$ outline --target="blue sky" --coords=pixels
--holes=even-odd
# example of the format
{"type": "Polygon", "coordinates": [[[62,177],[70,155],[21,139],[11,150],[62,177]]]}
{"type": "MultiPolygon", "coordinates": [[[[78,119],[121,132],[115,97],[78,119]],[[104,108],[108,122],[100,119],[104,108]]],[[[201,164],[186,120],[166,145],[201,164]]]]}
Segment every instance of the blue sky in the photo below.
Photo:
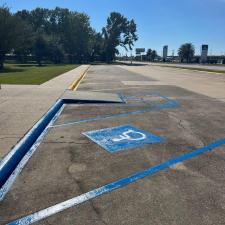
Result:
{"type": "Polygon", "coordinates": [[[170,54],[174,49],[176,53],[181,43],[191,42],[195,45],[197,54],[199,53],[201,44],[209,44],[209,53],[216,54],[225,53],[225,0],[62,0],[0,0],[0,5],[6,3],[14,12],[23,9],[32,9],[38,7],[54,8],[55,6],[65,7],[75,11],[86,12],[90,17],[92,26],[98,31],[105,25],[107,16],[113,11],[117,11],[123,14],[130,19],[132,18],[137,22],[139,40],[136,42],[135,47],[155,48],[160,56],[161,54],[163,45],[169,45],[169,50],[170,54]]]}

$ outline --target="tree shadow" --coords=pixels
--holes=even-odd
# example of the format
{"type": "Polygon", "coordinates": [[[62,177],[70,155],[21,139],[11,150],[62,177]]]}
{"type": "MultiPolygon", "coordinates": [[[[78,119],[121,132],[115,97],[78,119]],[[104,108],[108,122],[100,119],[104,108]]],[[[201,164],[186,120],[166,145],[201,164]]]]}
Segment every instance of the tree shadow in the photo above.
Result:
{"type": "Polygon", "coordinates": [[[90,65],[106,65],[110,63],[102,62],[90,62],[90,65]]]}
{"type": "Polygon", "coordinates": [[[43,64],[39,66],[38,64],[19,64],[15,66],[20,67],[24,68],[23,67],[25,68],[28,67],[44,67],[48,65],[44,64],[43,64]]]}
{"type": "Polygon", "coordinates": [[[0,69],[0,74],[3,73],[10,73],[19,72],[23,72],[24,70],[25,69],[16,68],[12,68],[6,67],[2,69],[0,69]]]}
{"type": "Polygon", "coordinates": [[[19,64],[15,66],[20,67],[26,67],[24,68],[29,67],[33,67],[38,65],[35,64],[19,64]]]}
{"type": "Polygon", "coordinates": [[[127,62],[107,62],[109,63],[105,62],[92,62],[89,64],[94,65],[119,65],[134,66],[145,66],[149,64],[143,63],[139,63],[133,62],[132,64],[129,62],[125,63],[127,62]]]}
{"type": "Polygon", "coordinates": [[[133,63],[129,62],[125,63],[127,62],[117,62],[113,64],[120,65],[133,66],[144,66],[149,65],[145,63],[141,63],[131,62],[133,63]]]}

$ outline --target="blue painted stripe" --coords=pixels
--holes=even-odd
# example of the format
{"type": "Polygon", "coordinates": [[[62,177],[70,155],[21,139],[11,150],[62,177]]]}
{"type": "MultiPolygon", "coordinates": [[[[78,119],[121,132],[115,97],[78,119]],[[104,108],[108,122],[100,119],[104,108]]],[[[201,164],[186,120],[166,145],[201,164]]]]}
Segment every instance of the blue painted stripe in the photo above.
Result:
{"type": "Polygon", "coordinates": [[[150,109],[151,108],[136,111],[125,113],[115,114],[103,116],[99,116],[92,118],[90,118],[82,120],[73,121],[61,124],[51,126],[55,128],[60,127],[68,126],[77,124],[89,122],[103,120],[107,120],[115,118],[126,117],[126,116],[135,115],[148,112],[160,110],[172,108],[176,107],[173,105],[159,105],[155,107],[150,109]]]}
{"type": "Polygon", "coordinates": [[[27,216],[12,222],[11,222],[6,225],[28,225],[41,220],[48,217],[60,212],[64,210],[80,204],[89,200],[97,197],[101,195],[122,187],[143,178],[150,175],[174,165],[182,162],[198,155],[211,150],[225,144],[225,137],[201,148],[199,148],[191,152],[182,155],[176,158],[174,158],[154,166],[142,171],[140,171],[132,175],[113,182],[101,187],[88,192],[81,195],[60,203],[27,216]]]}
{"type": "Polygon", "coordinates": [[[27,163],[37,149],[39,145],[40,145],[44,138],[47,134],[50,129],[51,129],[51,125],[55,122],[61,113],[64,108],[64,104],[63,104],[59,111],[56,114],[50,122],[49,124],[44,130],[32,146],[24,156],[17,166],[16,167],[5,183],[1,188],[0,191],[0,201],[2,201],[12,185],[27,163]]]}
{"type": "Polygon", "coordinates": [[[52,126],[63,108],[64,104],[68,104],[79,103],[79,104],[86,103],[118,103],[120,102],[106,101],[97,101],[89,100],[85,101],[77,99],[59,99],[49,110],[30,130],[19,142],[2,160],[0,163],[0,201],[3,200],[6,194],[9,190],[16,178],[24,167],[35,151],[40,144],[44,137],[52,126]]]}
{"type": "MultiPolygon", "coordinates": [[[[55,128],[57,127],[61,127],[73,125],[83,123],[102,120],[107,120],[115,118],[125,117],[127,116],[140,114],[148,112],[162,110],[166,109],[175,108],[179,106],[179,103],[173,100],[161,95],[156,94],[153,96],[158,96],[160,97],[169,103],[170,104],[159,103],[155,105],[153,105],[149,108],[144,109],[130,112],[125,113],[113,114],[102,116],[97,116],[97,117],[80,120],[71,121],[66,123],[55,125],[51,126],[55,128]]],[[[151,96],[153,95],[148,95],[151,96]]]]}
{"type": "Polygon", "coordinates": [[[126,97],[123,93],[119,92],[121,93],[117,93],[121,100],[125,103],[127,103],[127,101],[126,97]]]}
{"type": "Polygon", "coordinates": [[[29,150],[44,130],[48,124],[62,106],[63,104],[63,99],[62,101],[61,99],[56,102],[42,118],[34,125],[31,129],[20,141],[5,157],[0,163],[0,187],[2,187],[15,169],[20,161],[29,150]]]}

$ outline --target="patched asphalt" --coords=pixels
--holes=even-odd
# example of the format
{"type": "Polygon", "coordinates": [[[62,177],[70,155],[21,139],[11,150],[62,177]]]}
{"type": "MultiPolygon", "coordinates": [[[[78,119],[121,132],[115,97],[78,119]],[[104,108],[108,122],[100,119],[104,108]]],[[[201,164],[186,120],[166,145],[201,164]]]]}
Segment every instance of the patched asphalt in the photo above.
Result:
{"type": "MultiPolygon", "coordinates": [[[[78,89],[84,99],[88,98],[96,100],[104,98],[104,94],[109,99],[123,98],[127,103],[102,103],[70,104],[66,106],[52,128],[25,167],[0,205],[0,224],[4,224],[56,204],[135,173],[212,143],[217,140],[225,137],[225,103],[216,100],[175,86],[165,85],[135,85],[135,82],[153,82],[157,80],[139,74],[130,72],[117,66],[101,65],[91,67],[78,89]],[[165,139],[161,143],[148,144],[114,153],[110,153],[84,135],[84,132],[119,126],[128,124],[165,139]],[[125,86],[123,81],[134,81],[133,85],[125,86]],[[165,107],[170,104],[169,100],[178,103],[172,107],[165,107]]],[[[183,162],[113,191],[61,212],[41,221],[36,222],[36,224],[79,225],[117,225],[158,224],[166,225],[171,224],[219,225],[225,224],[225,192],[224,188],[225,180],[225,146],[223,145],[210,152],[206,152],[183,162]]]]}

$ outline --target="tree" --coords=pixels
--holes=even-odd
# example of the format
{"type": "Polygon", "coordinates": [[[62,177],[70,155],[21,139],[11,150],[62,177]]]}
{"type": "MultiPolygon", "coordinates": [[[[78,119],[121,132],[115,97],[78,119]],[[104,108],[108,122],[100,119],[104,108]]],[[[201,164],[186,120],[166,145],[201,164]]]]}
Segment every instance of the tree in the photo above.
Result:
{"type": "Polygon", "coordinates": [[[135,20],[127,21],[129,20],[119,13],[113,11],[107,19],[107,24],[103,29],[102,31],[104,39],[104,43],[105,59],[108,63],[109,62],[115,59],[115,56],[118,52],[117,47],[120,46],[124,47],[127,50],[132,50],[132,47],[134,43],[138,38],[136,32],[136,25],[134,21],[135,20]]]}
{"type": "Polygon", "coordinates": [[[151,61],[151,57],[152,51],[151,49],[148,49],[146,54],[148,62],[149,61],[151,61]]]}
{"type": "Polygon", "coordinates": [[[153,61],[154,62],[156,57],[158,56],[156,50],[148,49],[146,55],[148,61],[153,61]]]}
{"type": "Polygon", "coordinates": [[[17,56],[17,60],[23,63],[27,61],[27,56],[31,54],[32,53],[32,49],[34,45],[35,38],[34,33],[31,26],[27,22],[23,20],[17,14],[17,20],[19,20],[18,28],[20,31],[19,35],[16,37],[15,37],[17,40],[16,44],[14,48],[14,52],[17,56]]]}
{"type": "Polygon", "coordinates": [[[78,63],[98,60],[110,62],[115,59],[115,55],[119,53],[118,48],[120,46],[126,49],[126,51],[131,50],[136,40],[137,40],[136,27],[134,20],[129,20],[119,13],[114,12],[110,14],[107,20],[107,25],[103,28],[101,33],[97,33],[91,26],[89,16],[83,13],[74,12],[68,9],[56,7],[55,9],[37,8],[31,11],[25,10],[19,11],[14,14],[10,13],[9,9],[5,7],[0,7],[0,67],[3,67],[4,58],[6,53],[15,53],[19,62],[26,62],[31,56],[35,56],[38,64],[41,65],[43,60],[47,60],[56,63],[60,63],[67,56],[71,63],[78,63]]]}
{"type": "Polygon", "coordinates": [[[65,23],[63,34],[63,43],[65,50],[65,51],[68,55],[71,63],[77,62],[80,63],[83,61],[86,61],[90,54],[90,42],[91,32],[92,30],[90,24],[89,18],[86,14],[82,13],[74,12],[70,12],[70,15],[66,18],[65,23]]]}
{"type": "Polygon", "coordinates": [[[95,61],[100,61],[102,60],[104,56],[103,57],[104,51],[104,38],[103,38],[101,33],[97,33],[93,30],[91,33],[90,42],[90,59],[92,62],[95,61]]]}
{"type": "Polygon", "coordinates": [[[64,30],[67,25],[67,22],[68,18],[71,13],[68,9],[64,8],[62,8],[56,7],[55,9],[51,10],[48,11],[48,23],[44,23],[48,25],[46,25],[46,31],[48,34],[60,36],[61,39],[63,36],[64,30]]]}
{"type": "Polygon", "coordinates": [[[42,35],[40,31],[36,36],[34,47],[34,53],[36,57],[36,60],[39,66],[43,65],[42,64],[42,61],[44,57],[47,53],[47,42],[43,34],[42,35]]]}
{"type": "Polygon", "coordinates": [[[50,10],[49,9],[41,8],[38,7],[30,12],[30,16],[28,18],[35,32],[41,29],[45,32],[47,33],[48,29],[49,21],[49,14],[50,10]]]}
{"type": "Polygon", "coordinates": [[[59,38],[54,36],[50,36],[49,38],[48,36],[47,47],[47,55],[50,61],[55,62],[53,63],[57,64],[61,63],[64,57],[64,51],[63,46],[60,39],[59,38]]]}
{"type": "Polygon", "coordinates": [[[181,45],[178,51],[178,54],[181,60],[182,63],[185,59],[187,63],[190,63],[195,53],[195,48],[193,44],[191,43],[188,43],[181,45]]]}
{"type": "Polygon", "coordinates": [[[10,13],[9,9],[8,8],[3,6],[4,7],[0,7],[0,69],[2,69],[5,58],[5,54],[11,51],[16,44],[16,38],[18,34],[18,23],[14,15],[10,13]]]}
{"type": "Polygon", "coordinates": [[[151,53],[151,59],[154,63],[156,56],[157,58],[157,54],[156,50],[153,50],[151,53]]]}

